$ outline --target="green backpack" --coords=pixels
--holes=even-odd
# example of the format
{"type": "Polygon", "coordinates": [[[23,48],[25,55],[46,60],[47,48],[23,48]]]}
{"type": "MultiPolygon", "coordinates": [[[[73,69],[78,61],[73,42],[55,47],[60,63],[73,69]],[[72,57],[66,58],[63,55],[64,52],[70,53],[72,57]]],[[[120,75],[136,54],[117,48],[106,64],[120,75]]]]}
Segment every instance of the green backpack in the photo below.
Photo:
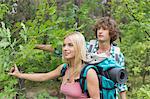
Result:
{"type": "MultiPolygon", "coordinates": [[[[82,91],[82,93],[86,93],[88,97],[90,97],[87,89],[87,83],[86,78],[88,70],[92,68],[93,69],[95,70],[98,76],[99,81],[100,97],[102,99],[116,99],[116,91],[115,87],[116,88],[115,84],[117,83],[121,83],[122,84],[126,82],[127,80],[127,74],[124,68],[117,63],[114,59],[108,58],[103,59],[101,62],[98,63],[90,64],[89,63],[85,65],[81,71],[79,80],[82,91]]],[[[67,64],[64,64],[64,65],[61,71],[61,75],[64,76],[65,74],[66,69],[67,71],[67,64]]]]}

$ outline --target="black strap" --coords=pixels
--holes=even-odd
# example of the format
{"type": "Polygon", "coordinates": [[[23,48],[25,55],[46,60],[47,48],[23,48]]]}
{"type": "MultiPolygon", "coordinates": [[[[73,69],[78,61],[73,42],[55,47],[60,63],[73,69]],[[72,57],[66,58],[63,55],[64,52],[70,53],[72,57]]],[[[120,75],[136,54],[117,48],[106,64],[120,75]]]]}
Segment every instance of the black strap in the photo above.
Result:
{"type": "Polygon", "coordinates": [[[99,88],[101,92],[100,93],[100,98],[103,99],[104,99],[103,95],[102,86],[102,78],[100,77],[102,77],[99,73],[98,77],[99,81],[99,88]]]}
{"type": "Polygon", "coordinates": [[[81,82],[80,83],[82,84],[80,84],[82,91],[83,94],[84,92],[84,85],[86,77],[83,76],[85,70],[87,66],[83,66],[85,67],[81,70],[80,78],[81,82]]]}
{"type": "Polygon", "coordinates": [[[79,82],[81,80],[79,78],[74,80],[75,82],[79,82]]]}
{"type": "Polygon", "coordinates": [[[61,77],[63,77],[64,76],[67,69],[67,64],[64,64],[61,70],[61,77]]]}
{"type": "Polygon", "coordinates": [[[102,89],[108,90],[112,90],[116,88],[115,86],[112,88],[108,88],[102,87],[102,89]]]}
{"type": "Polygon", "coordinates": [[[105,77],[106,77],[106,78],[111,80],[110,76],[108,72],[115,67],[111,67],[105,71],[104,71],[102,67],[97,66],[100,76],[101,75],[105,77]]]}

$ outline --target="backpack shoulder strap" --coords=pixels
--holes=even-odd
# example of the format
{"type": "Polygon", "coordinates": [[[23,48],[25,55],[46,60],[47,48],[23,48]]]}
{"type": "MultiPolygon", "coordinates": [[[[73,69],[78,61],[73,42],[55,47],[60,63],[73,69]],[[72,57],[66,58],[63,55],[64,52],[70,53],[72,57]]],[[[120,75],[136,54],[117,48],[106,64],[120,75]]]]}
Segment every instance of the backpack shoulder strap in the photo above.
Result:
{"type": "Polygon", "coordinates": [[[64,76],[67,69],[67,65],[68,64],[64,63],[62,68],[61,71],[61,77],[63,77],[64,76]]]}
{"type": "Polygon", "coordinates": [[[99,73],[97,67],[93,65],[86,65],[86,67],[85,65],[81,71],[80,76],[80,80],[79,80],[82,91],[82,93],[86,92],[87,96],[89,96],[87,88],[87,83],[86,78],[88,70],[92,68],[93,69],[95,70],[98,75],[99,73]]]}

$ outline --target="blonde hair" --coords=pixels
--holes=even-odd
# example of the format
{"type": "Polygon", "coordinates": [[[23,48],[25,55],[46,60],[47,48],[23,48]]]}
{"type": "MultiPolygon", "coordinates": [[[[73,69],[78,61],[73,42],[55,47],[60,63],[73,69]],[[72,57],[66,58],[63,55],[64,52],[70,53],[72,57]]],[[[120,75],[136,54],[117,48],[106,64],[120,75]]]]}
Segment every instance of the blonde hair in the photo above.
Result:
{"type": "MultiPolygon", "coordinates": [[[[74,32],[72,33],[71,33],[65,36],[64,39],[68,38],[72,41],[74,49],[75,49],[75,59],[74,64],[76,67],[76,71],[79,72],[81,68],[82,64],[82,62],[86,61],[86,48],[85,39],[83,35],[79,32],[74,32]]],[[[69,60],[65,59],[63,55],[62,56],[65,62],[67,62],[69,65],[69,60]]]]}

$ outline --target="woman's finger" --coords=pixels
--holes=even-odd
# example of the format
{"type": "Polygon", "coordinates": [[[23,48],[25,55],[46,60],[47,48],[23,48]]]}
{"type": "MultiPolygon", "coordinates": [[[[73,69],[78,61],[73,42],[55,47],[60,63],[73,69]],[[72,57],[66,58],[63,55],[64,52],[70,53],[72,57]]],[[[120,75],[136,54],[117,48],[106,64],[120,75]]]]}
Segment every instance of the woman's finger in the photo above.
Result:
{"type": "Polygon", "coordinates": [[[14,64],[15,70],[19,71],[18,70],[18,66],[17,68],[16,64],[14,64]]]}
{"type": "Polygon", "coordinates": [[[15,67],[13,67],[10,69],[10,73],[13,73],[15,71],[15,67]]]}

